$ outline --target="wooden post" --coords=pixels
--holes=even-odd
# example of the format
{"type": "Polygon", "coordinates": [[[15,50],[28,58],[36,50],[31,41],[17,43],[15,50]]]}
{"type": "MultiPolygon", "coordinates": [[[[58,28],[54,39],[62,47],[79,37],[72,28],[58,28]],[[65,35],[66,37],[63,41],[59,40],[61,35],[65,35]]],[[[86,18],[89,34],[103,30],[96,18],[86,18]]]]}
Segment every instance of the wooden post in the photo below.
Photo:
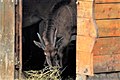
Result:
{"type": "Polygon", "coordinates": [[[17,0],[15,8],[16,12],[16,20],[15,18],[16,23],[15,21],[16,24],[15,27],[16,25],[15,30],[15,35],[16,33],[15,38],[15,79],[19,79],[22,80],[22,0],[17,0]]]}
{"type": "Polygon", "coordinates": [[[15,15],[14,17],[15,13],[14,15],[15,10],[14,6],[14,2],[13,2],[10,0],[2,0],[4,1],[0,2],[0,80],[14,80],[14,39],[15,35],[14,37],[15,33],[14,35],[15,21],[14,23],[15,19],[15,15]]]}
{"type": "Polygon", "coordinates": [[[93,13],[93,0],[78,0],[77,3],[77,47],[76,52],[77,50],[76,59],[76,73],[77,75],[76,80],[86,80],[86,75],[94,76],[93,75],[93,55],[92,51],[97,35],[97,27],[95,25],[93,13]]]}

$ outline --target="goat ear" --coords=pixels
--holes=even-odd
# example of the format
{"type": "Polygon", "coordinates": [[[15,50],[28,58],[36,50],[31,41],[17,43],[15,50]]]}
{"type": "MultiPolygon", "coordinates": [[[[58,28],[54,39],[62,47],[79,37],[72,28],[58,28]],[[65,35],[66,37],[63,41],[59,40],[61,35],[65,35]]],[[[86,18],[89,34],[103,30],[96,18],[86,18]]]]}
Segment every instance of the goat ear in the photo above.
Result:
{"type": "Polygon", "coordinates": [[[36,46],[38,46],[38,47],[43,49],[44,51],[44,48],[40,42],[34,41],[33,41],[36,46]]]}

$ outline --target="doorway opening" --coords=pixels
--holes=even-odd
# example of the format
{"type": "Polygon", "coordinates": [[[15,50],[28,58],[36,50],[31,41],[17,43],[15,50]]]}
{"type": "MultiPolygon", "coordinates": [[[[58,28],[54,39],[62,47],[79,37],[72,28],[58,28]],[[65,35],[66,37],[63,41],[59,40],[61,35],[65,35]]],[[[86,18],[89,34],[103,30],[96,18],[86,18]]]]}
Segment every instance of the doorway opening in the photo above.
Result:
{"type": "Polygon", "coordinates": [[[58,7],[61,7],[63,3],[66,4],[70,4],[70,7],[74,10],[70,13],[73,13],[73,21],[74,27],[73,36],[71,41],[68,46],[64,51],[68,50],[67,53],[68,53],[67,57],[67,61],[66,65],[67,65],[66,69],[63,71],[62,76],[65,77],[65,78],[70,76],[71,77],[75,79],[76,75],[76,38],[75,40],[76,32],[76,5],[74,0],[73,1],[67,0],[33,0],[23,0],[22,5],[23,8],[22,13],[22,71],[36,70],[40,70],[44,68],[45,66],[44,67],[45,58],[44,51],[35,45],[33,41],[35,41],[33,40],[39,41],[37,34],[38,33],[43,34],[43,30],[44,31],[47,24],[45,21],[48,20],[50,12],[54,10],[52,9],[58,9],[58,7]]]}

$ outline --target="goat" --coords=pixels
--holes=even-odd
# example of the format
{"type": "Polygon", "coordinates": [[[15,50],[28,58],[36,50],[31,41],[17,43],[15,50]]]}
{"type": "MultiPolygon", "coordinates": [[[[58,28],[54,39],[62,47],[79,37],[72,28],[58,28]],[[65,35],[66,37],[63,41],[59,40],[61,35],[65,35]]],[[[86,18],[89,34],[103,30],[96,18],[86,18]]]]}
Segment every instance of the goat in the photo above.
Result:
{"type": "Polygon", "coordinates": [[[34,41],[34,42],[38,47],[43,49],[44,51],[44,53],[46,57],[46,61],[49,66],[58,66],[62,68],[63,66],[63,60],[62,62],[64,53],[63,51],[66,46],[67,46],[70,41],[71,35],[72,35],[73,23],[72,23],[73,21],[71,7],[67,6],[69,5],[64,5],[60,7],[56,10],[52,12],[48,20],[48,25],[43,33],[43,35],[40,35],[38,32],[37,34],[39,38],[40,42],[34,41]]]}

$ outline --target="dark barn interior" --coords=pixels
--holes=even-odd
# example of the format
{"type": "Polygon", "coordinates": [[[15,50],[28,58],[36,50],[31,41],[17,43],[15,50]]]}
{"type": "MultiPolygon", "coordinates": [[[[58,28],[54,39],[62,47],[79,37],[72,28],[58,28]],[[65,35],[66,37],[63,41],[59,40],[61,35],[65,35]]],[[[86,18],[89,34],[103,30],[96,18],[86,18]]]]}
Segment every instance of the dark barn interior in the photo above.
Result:
{"type": "MultiPolygon", "coordinates": [[[[71,6],[73,9],[73,17],[74,27],[76,30],[76,8],[75,1],[65,0],[23,0],[23,17],[22,40],[22,69],[23,71],[34,70],[39,70],[44,68],[45,54],[44,56],[43,50],[37,47],[33,42],[33,40],[35,40],[39,41],[37,34],[39,32],[41,35],[43,31],[46,24],[43,20],[47,20],[49,15],[49,14],[55,6],[56,5],[62,6],[63,2],[65,4],[71,4],[71,6]],[[38,27],[41,26],[43,27],[38,27]]],[[[66,77],[70,76],[75,78],[76,72],[76,41],[74,38],[69,44],[67,49],[66,47],[64,51],[68,53],[67,58],[67,62],[66,66],[67,66],[65,70],[62,75],[65,77],[66,77]]],[[[75,30],[73,35],[76,35],[76,31],[75,30]]],[[[56,8],[57,10],[57,7],[56,8]]]]}

